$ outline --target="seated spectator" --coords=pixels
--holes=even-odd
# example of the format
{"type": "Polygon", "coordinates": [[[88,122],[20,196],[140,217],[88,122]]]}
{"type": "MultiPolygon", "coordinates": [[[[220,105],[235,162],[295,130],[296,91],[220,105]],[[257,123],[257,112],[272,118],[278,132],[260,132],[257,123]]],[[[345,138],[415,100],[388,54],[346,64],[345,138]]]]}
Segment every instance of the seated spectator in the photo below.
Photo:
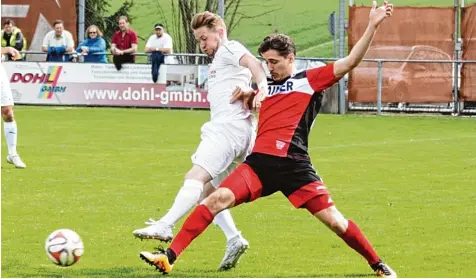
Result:
{"type": "Polygon", "coordinates": [[[111,46],[111,51],[114,56],[113,60],[116,67],[119,71],[121,68],[123,63],[135,63],[135,55],[130,55],[137,51],[138,38],[136,32],[129,28],[129,24],[127,16],[120,16],[118,20],[118,25],[120,29],[113,34],[111,46]]]}
{"type": "MultiPolygon", "coordinates": [[[[150,53],[159,52],[163,54],[169,54],[173,53],[173,43],[172,38],[169,34],[165,32],[164,27],[162,24],[159,23],[154,25],[155,34],[150,36],[146,44],[145,49],[145,53],[150,53]]],[[[173,56],[165,56],[165,64],[174,64],[175,60],[173,56]]]]}
{"type": "Polygon", "coordinates": [[[80,55],[84,55],[84,62],[91,63],[107,63],[107,59],[105,54],[95,55],[95,53],[100,53],[106,51],[106,43],[103,37],[102,33],[96,25],[92,25],[87,28],[86,33],[86,39],[81,43],[80,43],[75,51],[82,54],[80,55]]]}
{"type": "Polygon", "coordinates": [[[66,53],[72,52],[74,49],[74,43],[73,38],[70,32],[64,29],[64,24],[62,20],[56,20],[54,23],[54,29],[46,34],[44,40],[43,39],[42,51],[47,52],[47,61],[64,62],[69,62],[69,55],[63,55],[66,53]]]}
{"type": "MultiPolygon", "coordinates": [[[[26,51],[27,47],[27,42],[20,29],[16,27],[14,21],[8,18],[4,23],[4,28],[1,32],[1,47],[12,47],[19,51],[26,51]]],[[[22,53],[21,58],[15,60],[24,60],[26,54],[22,53]]],[[[11,54],[7,55],[8,60],[13,60],[11,54]]]]}

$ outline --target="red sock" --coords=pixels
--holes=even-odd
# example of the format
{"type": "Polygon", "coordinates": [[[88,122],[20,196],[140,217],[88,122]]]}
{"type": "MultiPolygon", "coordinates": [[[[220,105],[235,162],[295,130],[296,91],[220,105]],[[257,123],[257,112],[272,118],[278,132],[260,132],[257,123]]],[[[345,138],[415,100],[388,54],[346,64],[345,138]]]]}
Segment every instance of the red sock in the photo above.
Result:
{"type": "Polygon", "coordinates": [[[369,242],[360,230],[358,226],[350,220],[348,220],[348,226],[347,230],[343,235],[339,235],[346,243],[346,244],[352,248],[364,257],[368,262],[371,265],[379,262],[379,258],[373,248],[369,242]]]}
{"type": "Polygon", "coordinates": [[[174,252],[177,258],[182,252],[185,248],[189,246],[191,242],[207,228],[213,221],[214,217],[208,208],[204,205],[198,205],[194,210],[189,216],[184,223],[182,227],[176,236],[173,240],[169,248],[174,252]]]}

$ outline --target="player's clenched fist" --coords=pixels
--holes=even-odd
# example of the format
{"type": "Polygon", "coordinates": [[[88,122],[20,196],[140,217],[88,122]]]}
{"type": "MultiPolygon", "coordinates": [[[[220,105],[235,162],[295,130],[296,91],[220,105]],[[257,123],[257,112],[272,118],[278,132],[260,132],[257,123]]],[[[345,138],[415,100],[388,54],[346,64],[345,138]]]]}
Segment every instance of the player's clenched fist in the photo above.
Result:
{"type": "Polygon", "coordinates": [[[383,5],[377,8],[377,1],[373,1],[372,9],[371,9],[369,17],[370,21],[370,24],[375,27],[378,27],[384,20],[385,19],[391,16],[392,16],[393,10],[393,4],[389,4],[388,1],[384,1],[383,5]]]}
{"type": "Polygon", "coordinates": [[[257,92],[252,89],[243,89],[239,87],[236,87],[232,94],[231,104],[238,100],[242,100],[243,102],[243,108],[246,109],[250,109],[257,110],[260,108],[262,99],[262,94],[258,94],[258,95],[255,93],[257,92]],[[255,96],[258,96],[258,98],[255,98],[255,96]]]}

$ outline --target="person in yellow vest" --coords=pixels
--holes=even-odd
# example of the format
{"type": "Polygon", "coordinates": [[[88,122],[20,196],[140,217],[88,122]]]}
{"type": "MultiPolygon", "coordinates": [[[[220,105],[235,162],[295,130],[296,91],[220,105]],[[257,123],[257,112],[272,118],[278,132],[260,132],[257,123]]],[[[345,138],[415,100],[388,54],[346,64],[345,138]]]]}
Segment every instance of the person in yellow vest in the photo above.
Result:
{"type": "MultiPolygon", "coordinates": [[[[19,51],[25,51],[27,48],[27,44],[26,40],[21,31],[17,26],[16,28],[14,21],[8,18],[4,23],[4,27],[1,32],[1,47],[12,47],[19,51]]],[[[25,54],[21,54],[21,59],[16,60],[24,60],[25,54]]],[[[11,55],[8,55],[8,60],[13,60],[11,55]]]]}

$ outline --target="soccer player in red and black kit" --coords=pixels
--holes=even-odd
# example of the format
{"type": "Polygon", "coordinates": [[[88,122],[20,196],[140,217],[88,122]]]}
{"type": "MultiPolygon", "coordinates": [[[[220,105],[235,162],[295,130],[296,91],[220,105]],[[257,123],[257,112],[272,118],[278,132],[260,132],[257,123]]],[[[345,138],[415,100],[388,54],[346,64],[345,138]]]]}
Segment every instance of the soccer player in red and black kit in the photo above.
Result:
{"type": "Polygon", "coordinates": [[[256,97],[261,101],[257,138],[253,151],[240,166],[223,181],[218,190],[205,199],[190,215],[167,250],[153,253],[145,252],[140,253],[141,258],[164,273],[171,272],[176,259],[188,245],[212,223],[214,216],[223,210],[270,195],[276,192],[282,192],[296,208],[305,208],[344,240],[346,244],[364,257],[378,276],[396,278],[396,273],[381,260],[369,242],[355,223],[347,219],[338,211],[320,177],[316,174],[308,154],[308,136],[321,105],[322,91],[335,83],[360,63],[370,45],[379,25],[386,18],[392,15],[393,6],[386,2],[379,9],[374,1],[367,30],[348,56],[326,66],[294,73],[295,46],[291,38],[285,35],[273,35],[266,37],[259,47],[259,53],[265,59],[273,79],[269,84],[267,97],[249,90],[236,89],[234,93],[234,100],[242,99],[244,104],[257,104],[256,97]]]}

